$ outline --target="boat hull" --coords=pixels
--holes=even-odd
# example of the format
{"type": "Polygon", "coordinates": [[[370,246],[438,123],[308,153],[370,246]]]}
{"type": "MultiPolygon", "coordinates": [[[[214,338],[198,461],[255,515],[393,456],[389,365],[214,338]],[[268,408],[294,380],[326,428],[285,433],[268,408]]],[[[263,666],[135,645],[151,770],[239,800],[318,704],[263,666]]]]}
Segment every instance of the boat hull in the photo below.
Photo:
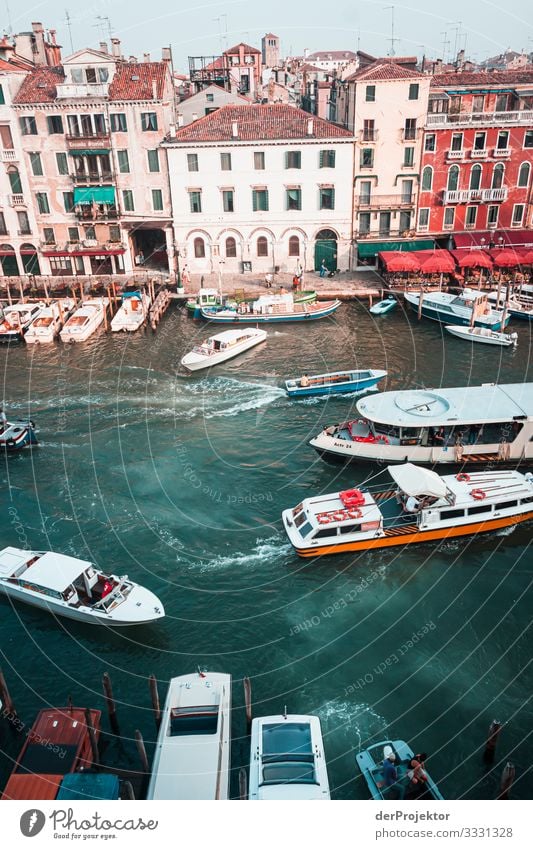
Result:
{"type": "Polygon", "coordinates": [[[252,336],[240,345],[236,345],[231,348],[216,353],[210,356],[203,356],[197,355],[192,352],[181,359],[181,365],[189,371],[194,372],[206,369],[231,359],[265,341],[266,341],[266,334],[264,331],[260,334],[252,336]]]}
{"type": "Polygon", "coordinates": [[[328,303],[325,307],[307,312],[291,312],[272,314],[235,313],[230,315],[202,310],[202,317],[214,323],[239,324],[268,324],[284,322],[306,322],[325,318],[333,314],[342,303],[338,301],[328,303]]]}
{"type": "Polygon", "coordinates": [[[287,388],[287,393],[290,398],[294,398],[344,393],[358,392],[375,386],[383,377],[374,378],[358,381],[351,381],[345,383],[314,387],[310,386],[301,388],[291,389],[287,388]]]}
{"type": "Polygon", "coordinates": [[[408,462],[433,468],[445,466],[455,468],[489,465],[502,469],[511,467],[516,468],[523,463],[529,465],[533,457],[533,450],[524,457],[520,456],[501,459],[498,450],[498,446],[492,445],[488,446],[482,445],[472,446],[471,453],[464,452],[460,460],[456,458],[453,448],[447,450],[437,449],[422,449],[422,453],[414,453],[409,451],[409,447],[393,446],[398,449],[397,453],[392,453],[387,445],[388,452],[372,450],[372,444],[376,448],[376,443],[350,443],[344,440],[347,446],[335,447],[330,447],[320,443],[320,436],[309,443],[324,461],[334,465],[367,462],[392,465],[408,462]]]}
{"type": "Polygon", "coordinates": [[[4,450],[9,453],[18,451],[39,444],[35,432],[34,427],[27,422],[10,422],[7,426],[3,433],[0,436],[0,449],[4,450]]]}
{"type": "MultiPolygon", "coordinates": [[[[426,318],[447,325],[454,325],[466,327],[472,326],[470,317],[460,315],[449,310],[441,310],[437,307],[429,305],[423,301],[422,304],[421,315],[426,318]]],[[[487,328],[492,330],[499,331],[503,329],[501,320],[489,321],[478,318],[474,322],[474,326],[479,327],[487,328]]],[[[410,305],[413,311],[418,313],[419,307],[418,300],[412,299],[409,295],[405,295],[405,299],[410,305]]],[[[511,315],[507,315],[504,327],[507,326],[511,315]]]]}
{"type": "Polygon", "coordinates": [[[503,347],[510,347],[514,345],[514,340],[504,337],[498,338],[488,335],[489,336],[475,334],[467,331],[465,332],[460,328],[453,326],[446,326],[446,330],[452,335],[463,340],[473,342],[471,343],[477,342],[494,346],[503,347]]]}
{"type": "Polygon", "coordinates": [[[397,301],[393,299],[381,301],[377,303],[369,309],[369,312],[374,315],[382,315],[386,314],[390,312],[397,307],[397,301]]]}

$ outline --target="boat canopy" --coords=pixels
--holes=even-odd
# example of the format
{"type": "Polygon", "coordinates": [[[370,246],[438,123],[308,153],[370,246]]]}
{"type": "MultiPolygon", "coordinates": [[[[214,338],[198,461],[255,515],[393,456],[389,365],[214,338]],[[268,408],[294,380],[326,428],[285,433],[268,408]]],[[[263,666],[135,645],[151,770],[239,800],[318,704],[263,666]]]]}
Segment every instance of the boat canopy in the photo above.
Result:
{"type": "Polygon", "coordinates": [[[93,565],[89,562],[68,556],[51,552],[47,552],[39,558],[37,562],[24,573],[25,580],[42,587],[58,592],[62,592],[66,589],[89,567],[93,565]]]}
{"type": "Polygon", "coordinates": [[[447,490],[446,484],[439,475],[430,470],[408,463],[400,466],[391,466],[387,467],[388,472],[401,490],[408,496],[429,496],[437,498],[445,497],[447,490]]]}

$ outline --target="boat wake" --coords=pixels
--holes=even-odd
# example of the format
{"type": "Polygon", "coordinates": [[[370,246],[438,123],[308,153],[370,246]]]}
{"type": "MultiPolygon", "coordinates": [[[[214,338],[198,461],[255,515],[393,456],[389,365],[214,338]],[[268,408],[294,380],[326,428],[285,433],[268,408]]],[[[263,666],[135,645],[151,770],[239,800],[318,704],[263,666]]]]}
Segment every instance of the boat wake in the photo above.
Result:
{"type": "Polygon", "coordinates": [[[350,745],[358,751],[362,748],[372,736],[382,734],[387,727],[387,720],[374,710],[372,706],[366,703],[356,704],[338,699],[334,699],[319,707],[317,711],[323,727],[324,737],[329,734],[335,734],[336,740],[340,734],[346,735],[350,741],[350,745]]]}
{"type": "Polygon", "coordinates": [[[197,382],[180,382],[175,398],[176,406],[172,413],[175,418],[192,419],[198,417],[209,419],[219,417],[234,417],[244,412],[263,408],[286,396],[284,390],[277,386],[273,386],[263,383],[244,382],[232,378],[219,377],[212,379],[206,378],[197,382]],[[202,403],[198,403],[199,396],[202,396],[202,403]]]}
{"type": "Polygon", "coordinates": [[[257,538],[253,547],[247,552],[236,552],[226,555],[219,555],[212,558],[207,557],[192,561],[183,557],[178,557],[178,563],[184,563],[188,568],[201,573],[226,570],[238,567],[249,569],[262,565],[266,562],[273,562],[285,557],[291,553],[292,548],[289,543],[281,543],[279,535],[266,538],[257,538]]]}

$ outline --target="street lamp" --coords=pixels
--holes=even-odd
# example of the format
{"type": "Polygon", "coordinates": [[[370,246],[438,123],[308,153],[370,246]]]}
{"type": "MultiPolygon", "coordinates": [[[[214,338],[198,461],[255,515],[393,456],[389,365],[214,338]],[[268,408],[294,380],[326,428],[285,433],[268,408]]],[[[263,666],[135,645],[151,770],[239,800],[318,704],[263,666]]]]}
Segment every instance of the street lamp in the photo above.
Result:
{"type": "Polygon", "coordinates": [[[180,252],[179,249],[175,243],[174,245],[177,268],[177,287],[180,288],[181,286],[181,276],[179,260],[180,256],[180,252]]]}

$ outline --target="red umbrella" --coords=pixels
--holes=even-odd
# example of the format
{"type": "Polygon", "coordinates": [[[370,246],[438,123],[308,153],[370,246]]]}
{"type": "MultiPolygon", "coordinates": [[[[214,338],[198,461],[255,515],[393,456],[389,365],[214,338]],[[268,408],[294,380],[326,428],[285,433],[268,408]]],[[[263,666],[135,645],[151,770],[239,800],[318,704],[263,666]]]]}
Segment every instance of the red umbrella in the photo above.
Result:
{"type": "Polygon", "coordinates": [[[420,271],[420,263],[410,252],[390,252],[382,252],[380,255],[385,264],[387,271],[398,272],[403,272],[420,271]]]}
{"type": "Polygon", "coordinates": [[[474,267],[491,269],[493,264],[489,255],[481,251],[472,250],[467,252],[465,256],[461,256],[458,260],[458,264],[460,268],[470,268],[474,267]]]}
{"type": "Polygon", "coordinates": [[[438,250],[434,251],[423,251],[417,252],[417,258],[420,263],[420,269],[422,273],[453,273],[455,270],[455,261],[449,252],[445,250],[438,250]]]}
{"type": "Polygon", "coordinates": [[[510,248],[506,248],[506,249],[491,251],[490,255],[495,265],[499,267],[515,267],[524,263],[523,257],[510,248]]]}
{"type": "Polygon", "coordinates": [[[521,261],[523,265],[533,265],[533,249],[523,249],[523,252],[521,261]]]}

